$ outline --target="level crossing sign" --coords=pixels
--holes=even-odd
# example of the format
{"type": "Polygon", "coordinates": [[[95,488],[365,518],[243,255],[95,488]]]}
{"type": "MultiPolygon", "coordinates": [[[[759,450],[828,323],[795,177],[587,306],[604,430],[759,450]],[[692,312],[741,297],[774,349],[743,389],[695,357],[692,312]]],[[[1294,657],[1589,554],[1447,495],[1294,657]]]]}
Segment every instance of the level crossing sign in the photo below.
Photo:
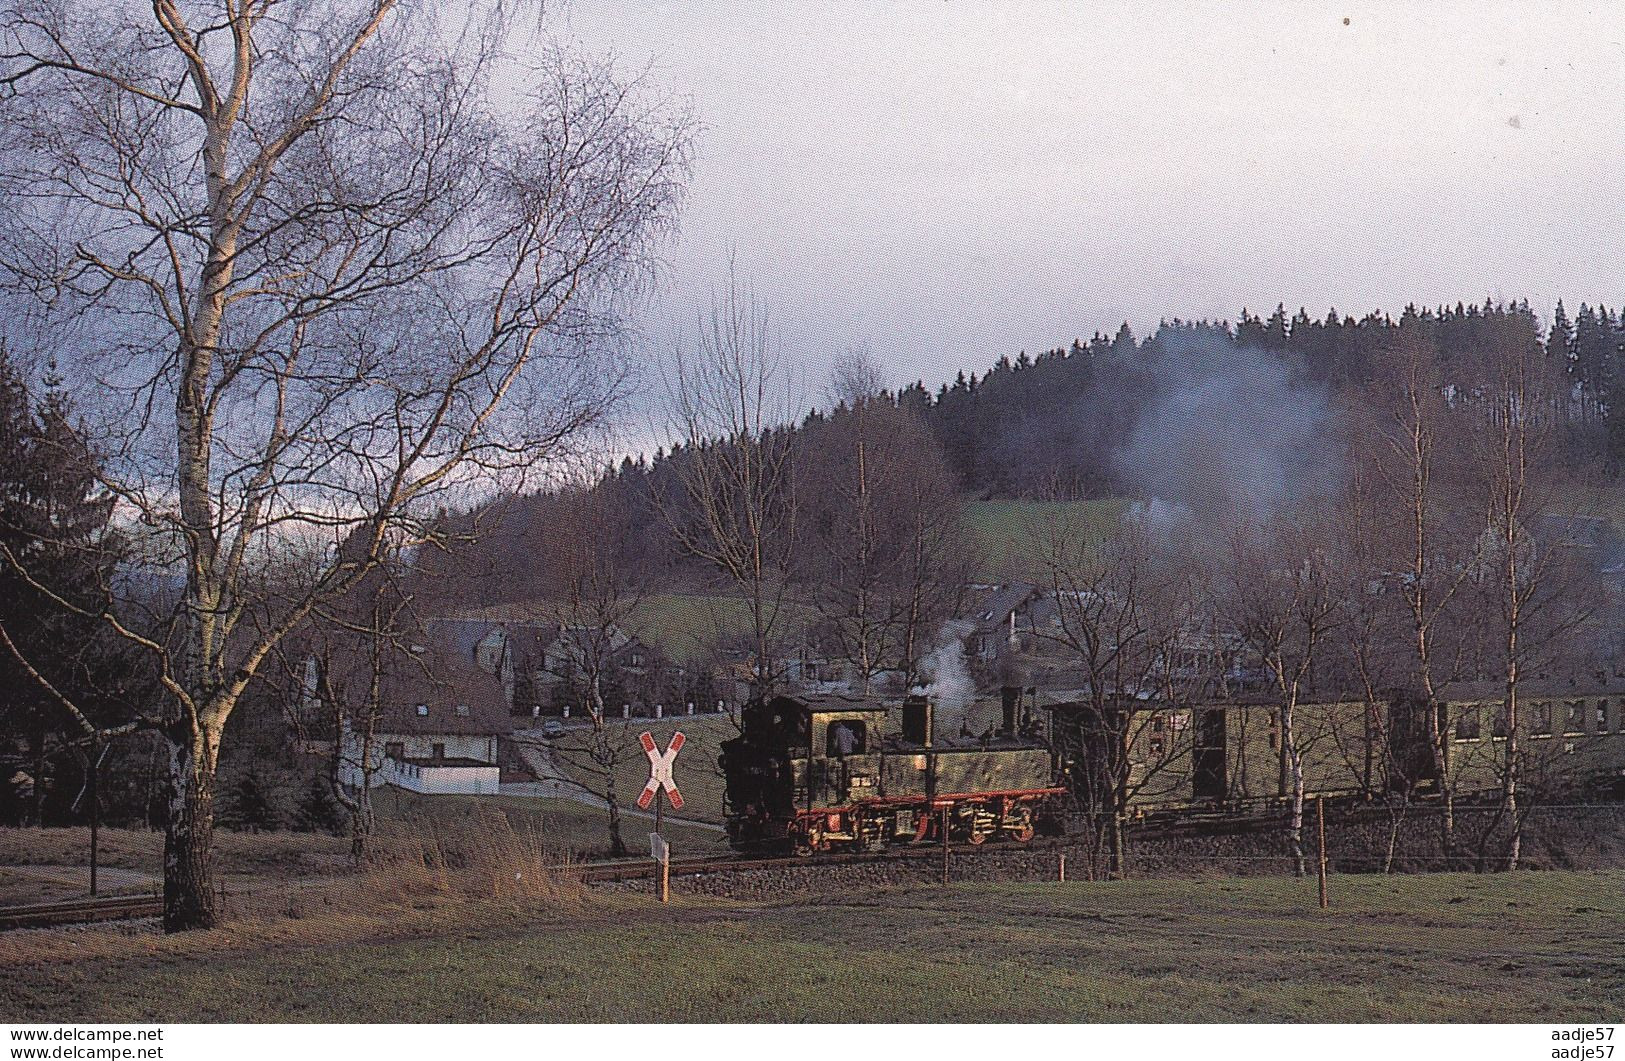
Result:
{"type": "Polygon", "coordinates": [[[673,778],[673,766],[675,759],[685,742],[684,733],[676,731],[666,751],[660,752],[654,738],[648,731],[640,734],[640,740],[650,763],[650,778],[636,801],[639,808],[647,808],[658,792],[664,789],[674,810],[681,810],[684,805],[684,800],[673,778]]]}

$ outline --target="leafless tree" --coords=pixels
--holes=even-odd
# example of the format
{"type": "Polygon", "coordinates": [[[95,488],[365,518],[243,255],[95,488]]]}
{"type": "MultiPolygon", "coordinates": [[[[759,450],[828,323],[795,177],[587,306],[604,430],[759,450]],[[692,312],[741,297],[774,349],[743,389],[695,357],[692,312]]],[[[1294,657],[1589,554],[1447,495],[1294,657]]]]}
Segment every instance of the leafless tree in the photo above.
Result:
{"type": "Polygon", "coordinates": [[[546,609],[559,628],[559,644],[565,650],[556,675],[580,690],[593,728],[584,742],[558,742],[552,752],[581,766],[600,782],[596,794],[605,801],[611,857],[623,857],[628,851],[622,833],[620,796],[616,786],[617,768],[636,753],[637,744],[627,739],[626,726],[612,726],[607,719],[606,689],[619,669],[645,585],[627,570],[619,553],[619,522],[608,509],[612,501],[601,488],[571,490],[565,500],[564,521],[548,529],[556,549],[563,550],[564,592],[562,599],[546,609]]]}
{"type": "Polygon", "coordinates": [[[1384,405],[1391,410],[1388,422],[1379,428],[1374,467],[1394,508],[1403,515],[1404,535],[1396,535],[1390,551],[1407,615],[1414,698],[1421,706],[1427,743],[1441,803],[1440,842],[1442,857],[1453,859],[1456,847],[1455,788],[1452,761],[1451,721],[1446,714],[1446,689],[1461,673],[1469,640],[1462,615],[1463,588],[1474,566],[1482,540],[1461,532],[1456,484],[1451,481],[1461,464],[1461,456],[1440,437],[1454,437],[1433,350],[1415,339],[1405,339],[1394,353],[1391,375],[1393,382],[1384,405]]]}
{"type": "Polygon", "coordinates": [[[668,381],[675,449],[683,455],[673,461],[679,479],[675,497],[657,494],[656,502],[681,549],[716,572],[745,603],[752,699],[763,699],[780,679],[784,628],[797,557],[798,513],[789,424],[793,403],[788,370],[773,347],[766,311],[731,273],[729,286],[701,321],[696,349],[677,351],[668,381]]]}
{"type": "Polygon", "coordinates": [[[1499,371],[1477,431],[1476,471],[1486,499],[1483,543],[1473,573],[1495,614],[1495,636],[1504,700],[1496,726],[1504,738],[1498,769],[1502,788],[1499,811],[1479,842],[1480,864],[1490,836],[1504,820],[1507,830],[1505,865],[1517,869],[1526,814],[1521,783],[1526,758],[1522,745],[1522,688],[1529,677],[1557,661],[1555,648],[1569,640],[1590,615],[1590,607],[1574,577],[1575,519],[1560,515],[1578,500],[1573,485],[1561,482],[1554,468],[1557,423],[1548,397],[1549,381],[1533,344],[1496,350],[1499,371]]]}
{"type": "Polygon", "coordinates": [[[1263,668],[1277,706],[1282,793],[1290,799],[1289,837],[1297,876],[1306,872],[1302,830],[1305,795],[1303,756],[1296,725],[1296,708],[1311,691],[1316,668],[1326,642],[1345,619],[1338,575],[1339,566],[1331,551],[1331,535],[1317,532],[1310,521],[1282,513],[1267,528],[1242,528],[1234,531],[1231,571],[1230,615],[1234,627],[1263,668]]]}
{"type": "Polygon", "coordinates": [[[312,709],[318,711],[324,728],[330,728],[334,738],[327,760],[328,785],[333,797],[348,816],[352,861],[365,862],[377,823],[371,795],[379,765],[377,737],[379,723],[385,709],[386,684],[393,668],[427,668],[427,662],[411,651],[411,641],[422,636],[412,600],[399,583],[399,571],[386,566],[375,569],[348,597],[315,608],[300,629],[273,650],[291,690],[287,705],[293,730],[306,734],[312,709]]]}
{"type": "Polygon", "coordinates": [[[835,649],[854,671],[861,691],[867,695],[881,675],[897,675],[906,689],[916,681],[926,631],[936,629],[953,611],[966,580],[957,528],[958,503],[951,476],[929,427],[915,414],[897,407],[882,390],[878,368],[866,351],[853,351],[837,362],[830,390],[838,402],[827,419],[801,429],[797,468],[798,496],[804,499],[802,521],[813,547],[809,559],[817,585],[813,597],[835,649]]]}
{"type": "Polygon", "coordinates": [[[388,543],[408,548],[429,536],[423,517],[434,498],[522,471],[572,445],[603,416],[616,376],[609,358],[616,301],[648,275],[655,238],[672,222],[689,162],[689,120],[641,84],[560,50],[539,52],[523,67],[502,52],[511,14],[504,4],[446,23],[447,10],[384,0],[156,0],[144,14],[124,4],[6,0],[0,62],[1,190],[12,207],[0,236],[0,267],[15,291],[35,299],[42,327],[84,352],[71,374],[101,405],[98,445],[109,454],[108,485],[131,520],[149,528],[155,557],[183,574],[185,587],[170,628],[154,636],[108,613],[110,627],[157,658],[168,701],[141,721],[162,731],[170,751],[164,923],[172,931],[218,921],[210,858],[215,767],[227,719],[278,643],[325,602],[340,598],[376,567],[388,543]],[[319,576],[286,594],[261,572],[288,540],[345,541],[319,576]],[[526,90],[512,109],[499,106],[489,86],[512,74],[526,90]]]}
{"type": "Polygon", "coordinates": [[[1150,537],[1144,527],[1131,522],[1104,534],[1077,508],[1068,506],[1051,513],[1034,532],[1040,543],[1054,609],[1053,623],[1035,625],[1035,634],[1077,667],[1086,692],[1083,723],[1098,746],[1084,750],[1079,763],[1090,775],[1081,779],[1097,845],[1107,844],[1107,873],[1117,878],[1126,874],[1126,812],[1139,793],[1189,765],[1193,735],[1189,727],[1187,675],[1177,666],[1184,644],[1196,629],[1184,582],[1153,559],[1150,537]]]}

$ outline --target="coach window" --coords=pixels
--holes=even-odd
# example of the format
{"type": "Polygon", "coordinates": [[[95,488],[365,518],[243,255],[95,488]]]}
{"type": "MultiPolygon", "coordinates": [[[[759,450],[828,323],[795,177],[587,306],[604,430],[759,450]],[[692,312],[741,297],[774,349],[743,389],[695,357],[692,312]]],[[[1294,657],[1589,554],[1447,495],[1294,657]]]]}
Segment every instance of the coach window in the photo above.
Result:
{"type": "Polygon", "coordinates": [[[1479,710],[1476,705],[1463,708],[1457,718],[1456,725],[1456,741],[1476,741],[1481,739],[1479,710]]]}
{"type": "Polygon", "coordinates": [[[1549,701],[1535,704],[1532,730],[1534,735],[1538,737],[1551,737],[1553,717],[1552,706],[1549,701]]]}
{"type": "Polygon", "coordinates": [[[1565,702],[1566,712],[1565,735],[1583,735],[1585,727],[1585,703],[1581,700],[1565,702]]]}

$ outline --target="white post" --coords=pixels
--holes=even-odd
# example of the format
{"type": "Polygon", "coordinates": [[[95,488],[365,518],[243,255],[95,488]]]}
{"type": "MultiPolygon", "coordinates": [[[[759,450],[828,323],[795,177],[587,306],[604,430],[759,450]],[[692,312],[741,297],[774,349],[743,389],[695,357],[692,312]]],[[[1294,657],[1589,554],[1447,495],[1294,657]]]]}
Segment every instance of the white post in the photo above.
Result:
{"type": "Polygon", "coordinates": [[[659,719],[663,717],[663,704],[656,703],[655,719],[659,719]]]}
{"type": "Polygon", "coordinates": [[[563,715],[562,717],[566,719],[570,717],[570,707],[567,703],[563,707],[563,715]]]}
{"type": "Polygon", "coordinates": [[[688,701],[686,707],[686,713],[692,716],[695,712],[695,703],[692,701],[688,701]]]}
{"type": "Polygon", "coordinates": [[[629,719],[630,715],[630,705],[626,703],[623,703],[623,719],[629,719]]]}

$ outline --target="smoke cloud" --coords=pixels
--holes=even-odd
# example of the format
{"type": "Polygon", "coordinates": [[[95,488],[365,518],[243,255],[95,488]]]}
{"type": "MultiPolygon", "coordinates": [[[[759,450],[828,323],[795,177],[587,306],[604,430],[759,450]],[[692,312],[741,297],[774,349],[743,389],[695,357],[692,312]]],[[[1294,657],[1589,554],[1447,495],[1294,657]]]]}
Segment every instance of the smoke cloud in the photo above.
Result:
{"type": "Polygon", "coordinates": [[[935,700],[940,712],[958,714],[974,699],[976,690],[964,653],[963,640],[973,629],[971,624],[960,621],[951,621],[944,624],[939,631],[933,649],[921,660],[921,671],[928,680],[923,692],[935,700]]]}
{"type": "Polygon", "coordinates": [[[1144,374],[1153,389],[1128,438],[1113,454],[1114,470],[1125,482],[1156,500],[1138,513],[1152,528],[1180,518],[1179,505],[1200,516],[1235,511],[1260,520],[1276,514],[1282,505],[1335,492],[1342,480],[1339,421],[1324,386],[1294,376],[1288,363],[1276,355],[1205,331],[1166,329],[1142,348],[1144,374]]]}

